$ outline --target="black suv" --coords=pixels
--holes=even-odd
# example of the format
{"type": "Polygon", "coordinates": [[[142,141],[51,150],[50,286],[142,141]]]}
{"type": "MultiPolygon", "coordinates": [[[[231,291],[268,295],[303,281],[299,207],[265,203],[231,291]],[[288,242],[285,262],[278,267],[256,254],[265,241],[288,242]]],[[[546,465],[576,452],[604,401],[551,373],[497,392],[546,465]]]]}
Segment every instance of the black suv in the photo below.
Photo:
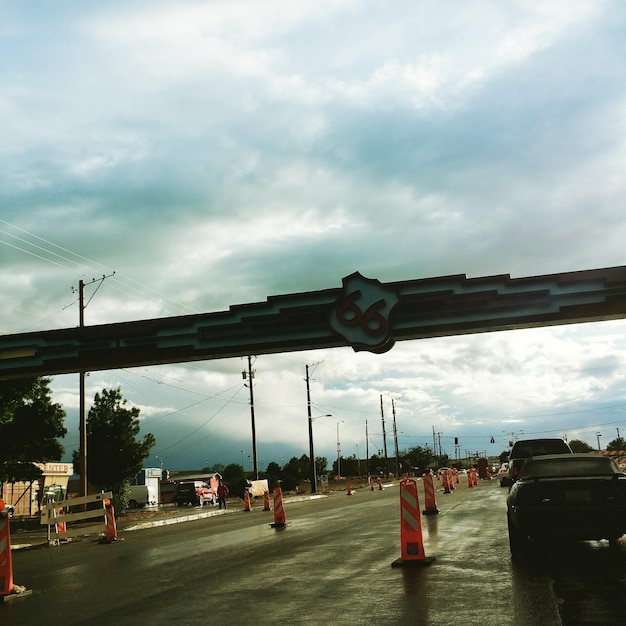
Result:
{"type": "Polygon", "coordinates": [[[509,455],[508,468],[507,474],[501,478],[501,486],[510,486],[516,481],[520,470],[527,458],[535,456],[558,454],[572,454],[572,451],[568,444],[562,439],[556,438],[546,438],[542,439],[532,439],[516,441],[513,446],[509,455]]]}

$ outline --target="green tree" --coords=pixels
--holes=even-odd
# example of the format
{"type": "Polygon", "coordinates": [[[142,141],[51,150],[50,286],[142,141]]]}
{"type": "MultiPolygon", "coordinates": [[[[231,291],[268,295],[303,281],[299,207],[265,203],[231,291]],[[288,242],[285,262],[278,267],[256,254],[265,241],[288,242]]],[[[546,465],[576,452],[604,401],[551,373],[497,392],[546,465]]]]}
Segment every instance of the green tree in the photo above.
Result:
{"type": "Polygon", "coordinates": [[[293,490],[302,482],[309,477],[309,458],[307,455],[303,455],[299,458],[293,456],[284,466],[282,472],[282,488],[285,490],[293,490]]]}
{"type": "Polygon", "coordinates": [[[282,475],[282,470],[279,464],[275,462],[270,462],[267,466],[266,470],[266,474],[268,481],[268,485],[271,491],[277,486],[278,482],[282,475]]]}
{"type": "Polygon", "coordinates": [[[327,474],[328,461],[327,457],[316,457],[315,462],[316,476],[321,476],[327,474]]]}
{"type": "MultiPolygon", "coordinates": [[[[140,432],[139,414],[141,410],[137,407],[127,407],[119,389],[105,389],[100,393],[96,393],[93,404],[89,411],[86,419],[87,441],[87,477],[89,482],[99,489],[111,490],[114,495],[114,505],[122,511],[128,505],[126,500],[129,482],[139,473],[155,442],[154,436],[149,432],[141,439],[137,439],[140,432]]],[[[74,456],[75,467],[80,463],[79,454],[76,450],[74,456]]]]}
{"type": "Polygon", "coordinates": [[[220,472],[223,478],[224,482],[228,485],[230,489],[234,492],[233,487],[239,483],[245,477],[245,473],[243,467],[239,464],[234,463],[228,465],[223,468],[223,472],[220,472]]]}
{"type": "Polygon", "coordinates": [[[585,453],[589,452],[593,450],[592,446],[585,442],[581,440],[574,439],[569,442],[570,447],[574,453],[585,453]]]}
{"type": "Polygon", "coordinates": [[[620,436],[613,440],[608,443],[606,447],[606,451],[613,451],[626,450],[626,440],[620,436]]]}
{"type": "Polygon", "coordinates": [[[51,401],[50,379],[38,377],[25,379],[0,381],[0,483],[34,479],[42,474],[32,463],[37,462],[60,461],[64,450],[59,440],[66,435],[67,430],[64,426],[65,412],[60,404],[51,401]]]}
{"type": "Polygon", "coordinates": [[[427,446],[417,446],[410,448],[403,454],[404,458],[403,467],[408,468],[421,470],[432,467],[433,463],[433,456],[432,449],[427,446]]]}

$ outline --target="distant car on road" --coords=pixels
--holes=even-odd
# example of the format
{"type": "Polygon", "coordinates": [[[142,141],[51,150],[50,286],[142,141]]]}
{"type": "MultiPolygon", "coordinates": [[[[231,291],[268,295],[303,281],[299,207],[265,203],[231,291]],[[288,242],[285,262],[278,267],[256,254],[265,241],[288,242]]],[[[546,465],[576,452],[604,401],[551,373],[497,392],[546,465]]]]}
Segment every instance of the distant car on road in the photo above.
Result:
{"type": "Polygon", "coordinates": [[[498,471],[498,475],[500,482],[500,486],[503,487],[507,485],[508,466],[508,462],[503,462],[498,471]]]}
{"type": "Polygon", "coordinates": [[[586,453],[541,456],[527,459],[507,497],[507,519],[510,549],[513,557],[525,556],[531,540],[558,540],[619,539],[626,531],[626,476],[610,458],[586,453]]]}
{"type": "Polygon", "coordinates": [[[501,486],[510,486],[516,481],[520,470],[526,459],[532,456],[559,454],[572,454],[572,450],[564,440],[559,438],[543,438],[539,439],[533,439],[519,440],[515,442],[509,454],[507,476],[500,478],[501,486]]]}

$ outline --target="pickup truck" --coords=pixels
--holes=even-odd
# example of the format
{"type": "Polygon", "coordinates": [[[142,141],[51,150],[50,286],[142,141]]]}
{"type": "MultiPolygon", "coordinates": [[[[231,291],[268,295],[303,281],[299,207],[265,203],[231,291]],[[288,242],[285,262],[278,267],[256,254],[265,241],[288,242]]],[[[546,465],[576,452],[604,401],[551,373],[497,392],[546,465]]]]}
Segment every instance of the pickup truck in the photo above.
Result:
{"type": "Polygon", "coordinates": [[[217,501],[217,495],[216,490],[207,483],[200,480],[187,481],[176,483],[175,498],[176,503],[179,507],[190,504],[193,506],[198,506],[202,507],[205,503],[215,504],[217,501]]]}

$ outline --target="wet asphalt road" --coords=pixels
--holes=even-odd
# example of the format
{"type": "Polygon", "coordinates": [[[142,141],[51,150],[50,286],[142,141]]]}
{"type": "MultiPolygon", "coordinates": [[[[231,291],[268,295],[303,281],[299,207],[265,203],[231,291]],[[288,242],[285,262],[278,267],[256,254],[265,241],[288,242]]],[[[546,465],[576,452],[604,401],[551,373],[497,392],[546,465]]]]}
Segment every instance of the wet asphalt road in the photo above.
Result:
{"type": "MultiPolygon", "coordinates": [[[[120,529],[118,542],[103,546],[91,538],[54,548],[13,552],[14,581],[33,590],[31,595],[0,606],[0,623],[4,626],[39,624],[181,624],[377,624],[537,626],[585,624],[622,624],[625,616],[626,539],[610,547],[608,542],[589,542],[544,550],[528,564],[513,565],[508,550],[504,501],[507,493],[494,481],[483,481],[470,490],[463,481],[452,494],[436,493],[440,515],[422,517],[424,551],[436,561],[424,568],[391,568],[391,564],[400,557],[399,490],[397,485],[374,491],[358,488],[351,497],[341,493],[312,501],[284,503],[288,526],[280,531],[269,527],[274,515],[257,506],[250,512],[230,508],[227,514],[173,525],[134,531],[120,529]]],[[[423,500],[421,480],[417,488],[423,500]]]]}

